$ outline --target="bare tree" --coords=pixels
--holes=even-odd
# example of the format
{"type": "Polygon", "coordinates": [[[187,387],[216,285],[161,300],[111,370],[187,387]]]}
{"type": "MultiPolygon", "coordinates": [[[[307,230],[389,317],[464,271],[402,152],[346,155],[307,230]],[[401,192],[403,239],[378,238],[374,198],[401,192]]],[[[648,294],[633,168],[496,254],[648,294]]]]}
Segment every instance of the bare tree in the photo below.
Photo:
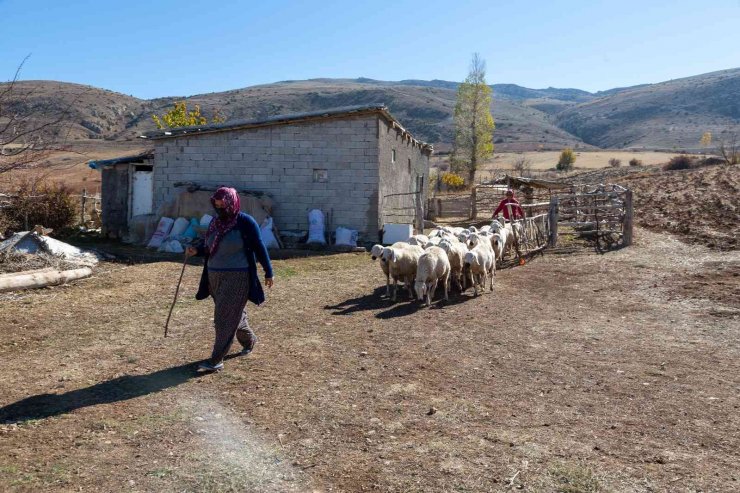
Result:
{"type": "Polygon", "coordinates": [[[515,160],[512,166],[513,170],[521,177],[529,177],[531,174],[531,162],[524,154],[520,154],[515,160]]]}
{"type": "Polygon", "coordinates": [[[55,151],[65,150],[61,144],[66,141],[68,131],[65,127],[73,102],[63,109],[50,109],[40,104],[35,104],[32,99],[34,93],[32,89],[20,85],[18,80],[23,66],[29,57],[26,57],[18,67],[12,80],[6,83],[0,84],[0,174],[20,169],[38,168],[55,151]]]}
{"type": "Polygon", "coordinates": [[[738,138],[738,134],[736,132],[732,132],[728,137],[724,137],[719,140],[718,147],[718,151],[719,153],[728,165],[732,165],[740,163],[740,142],[738,138]]]}

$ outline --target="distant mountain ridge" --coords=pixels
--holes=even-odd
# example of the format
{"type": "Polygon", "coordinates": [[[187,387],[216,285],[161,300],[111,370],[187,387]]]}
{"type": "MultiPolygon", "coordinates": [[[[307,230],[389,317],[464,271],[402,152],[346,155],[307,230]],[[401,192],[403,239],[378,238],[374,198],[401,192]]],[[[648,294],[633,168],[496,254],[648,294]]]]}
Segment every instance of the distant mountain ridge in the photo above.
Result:
{"type": "MultiPolygon", "coordinates": [[[[533,89],[513,84],[494,84],[492,110],[496,124],[494,140],[498,150],[559,149],[566,146],[583,148],[598,147],[626,148],[697,149],[702,132],[709,131],[718,136],[731,132],[740,132],[740,68],[735,68],[666,82],[611,89],[594,93],[572,88],[533,89]]],[[[176,101],[184,100],[191,104],[199,104],[207,116],[217,109],[228,119],[255,118],[359,104],[382,103],[417,137],[433,144],[441,151],[449,149],[453,134],[453,117],[458,82],[439,80],[421,80],[383,81],[360,77],[355,79],[317,79],[285,81],[186,97],[165,97],[146,100],[84,85],[50,81],[20,81],[17,88],[27,96],[9,103],[20,109],[25,105],[51,113],[70,106],[70,138],[74,140],[130,140],[155,127],[150,115],[164,112],[176,101]]]]}

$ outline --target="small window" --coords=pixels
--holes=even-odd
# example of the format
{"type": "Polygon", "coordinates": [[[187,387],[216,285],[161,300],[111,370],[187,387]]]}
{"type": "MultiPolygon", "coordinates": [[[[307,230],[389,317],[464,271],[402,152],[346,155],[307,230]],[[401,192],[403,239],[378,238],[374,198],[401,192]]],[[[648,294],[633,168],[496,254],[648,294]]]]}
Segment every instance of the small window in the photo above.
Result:
{"type": "Polygon", "coordinates": [[[326,169],[313,169],[313,182],[316,183],[323,183],[328,182],[328,170],[326,169]]]}
{"type": "Polygon", "coordinates": [[[396,161],[396,150],[394,149],[392,149],[391,158],[391,162],[393,165],[396,161]]]}
{"type": "Polygon", "coordinates": [[[412,165],[411,158],[408,158],[408,171],[410,174],[412,167],[412,165]]]}

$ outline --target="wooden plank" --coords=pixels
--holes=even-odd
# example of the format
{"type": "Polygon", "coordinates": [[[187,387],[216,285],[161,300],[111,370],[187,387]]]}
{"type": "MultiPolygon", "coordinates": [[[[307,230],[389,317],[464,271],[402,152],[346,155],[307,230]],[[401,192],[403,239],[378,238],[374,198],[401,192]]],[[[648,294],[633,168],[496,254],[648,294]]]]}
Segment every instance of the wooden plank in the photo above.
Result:
{"type": "Polygon", "coordinates": [[[558,227],[558,206],[559,200],[557,196],[552,196],[550,203],[550,207],[548,215],[549,229],[550,229],[549,246],[554,247],[557,245],[558,227]]]}
{"type": "MultiPolygon", "coordinates": [[[[571,227],[588,227],[595,226],[597,223],[596,221],[571,221],[565,222],[561,221],[558,226],[571,227]]],[[[601,221],[600,219],[597,224],[622,225],[622,221],[601,221]]]]}
{"type": "Polygon", "coordinates": [[[625,193],[625,217],[623,225],[623,246],[631,246],[633,239],[633,194],[632,190],[627,190],[625,193]]]}
{"type": "Polygon", "coordinates": [[[620,197],[626,193],[624,192],[598,192],[600,193],[588,194],[576,194],[558,195],[558,197],[561,201],[571,199],[594,198],[622,198],[620,197]]]}

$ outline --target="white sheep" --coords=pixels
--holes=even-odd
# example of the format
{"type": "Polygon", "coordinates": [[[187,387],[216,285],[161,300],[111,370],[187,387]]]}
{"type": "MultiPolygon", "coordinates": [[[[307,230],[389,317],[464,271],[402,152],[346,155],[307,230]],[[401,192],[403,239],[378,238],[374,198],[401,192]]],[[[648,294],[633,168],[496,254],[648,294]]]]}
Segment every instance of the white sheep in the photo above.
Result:
{"type": "Polygon", "coordinates": [[[426,244],[424,248],[428,248],[434,246],[438,246],[441,241],[443,240],[443,236],[435,236],[430,238],[428,243],[426,244]]]}
{"type": "Polygon", "coordinates": [[[443,240],[438,247],[442,248],[446,252],[450,263],[451,271],[451,282],[454,282],[456,286],[460,291],[464,291],[465,287],[465,280],[463,273],[464,257],[468,250],[466,245],[460,242],[455,242],[447,240],[443,240]]]}
{"type": "Polygon", "coordinates": [[[389,247],[385,248],[383,252],[383,260],[388,264],[389,270],[389,275],[393,280],[392,300],[396,302],[397,286],[399,280],[403,282],[407,287],[409,292],[409,296],[413,298],[413,292],[411,286],[414,282],[419,257],[425,252],[419,245],[410,245],[404,242],[398,242],[389,247]]]}
{"type": "MultiPolygon", "coordinates": [[[[503,253],[504,247],[504,239],[500,233],[495,233],[490,236],[491,245],[495,255],[496,264],[498,265],[501,261],[503,253]]],[[[495,268],[494,270],[494,276],[495,274],[495,268]]]]}
{"type": "Polygon", "coordinates": [[[505,254],[509,252],[513,244],[513,233],[509,225],[505,226],[498,221],[494,220],[491,225],[492,231],[500,236],[502,240],[503,244],[503,250],[498,260],[502,259],[505,254]]]}
{"type": "Polygon", "coordinates": [[[390,296],[390,283],[388,263],[382,258],[385,247],[379,244],[377,244],[372,247],[370,252],[372,260],[380,259],[379,263],[382,271],[385,276],[386,280],[386,296],[390,296]]]}
{"type": "Polygon", "coordinates": [[[490,278],[490,289],[493,290],[493,277],[495,269],[495,255],[489,242],[481,241],[471,250],[466,254],[464,260],[465,266],[469,269],[472,279],[471,279],[474,289],[474,295],[478,296],[478,285],[485,292],[486,281],[490,278]]]}
{"type": "Polygon", "coordinates": [[[429,237],[425,235],[421,234],[417,234],[410,237],[407,241],[408,244],[421,246],[423,248],[426,246],[429,241],[429,237]]]}
{"type": "Polygon", "coordinates": [[[448,301],[449,280],[451,269],[450,262],[444,249],[439,247],[431,247],[424,252],[424,254],[419,257],[415,280],[415,288],[418,299],[422,302],[426,297],[426,304],[430,307],[438,283],[441,282],[444,289],[444,298],[448,301]]]}

